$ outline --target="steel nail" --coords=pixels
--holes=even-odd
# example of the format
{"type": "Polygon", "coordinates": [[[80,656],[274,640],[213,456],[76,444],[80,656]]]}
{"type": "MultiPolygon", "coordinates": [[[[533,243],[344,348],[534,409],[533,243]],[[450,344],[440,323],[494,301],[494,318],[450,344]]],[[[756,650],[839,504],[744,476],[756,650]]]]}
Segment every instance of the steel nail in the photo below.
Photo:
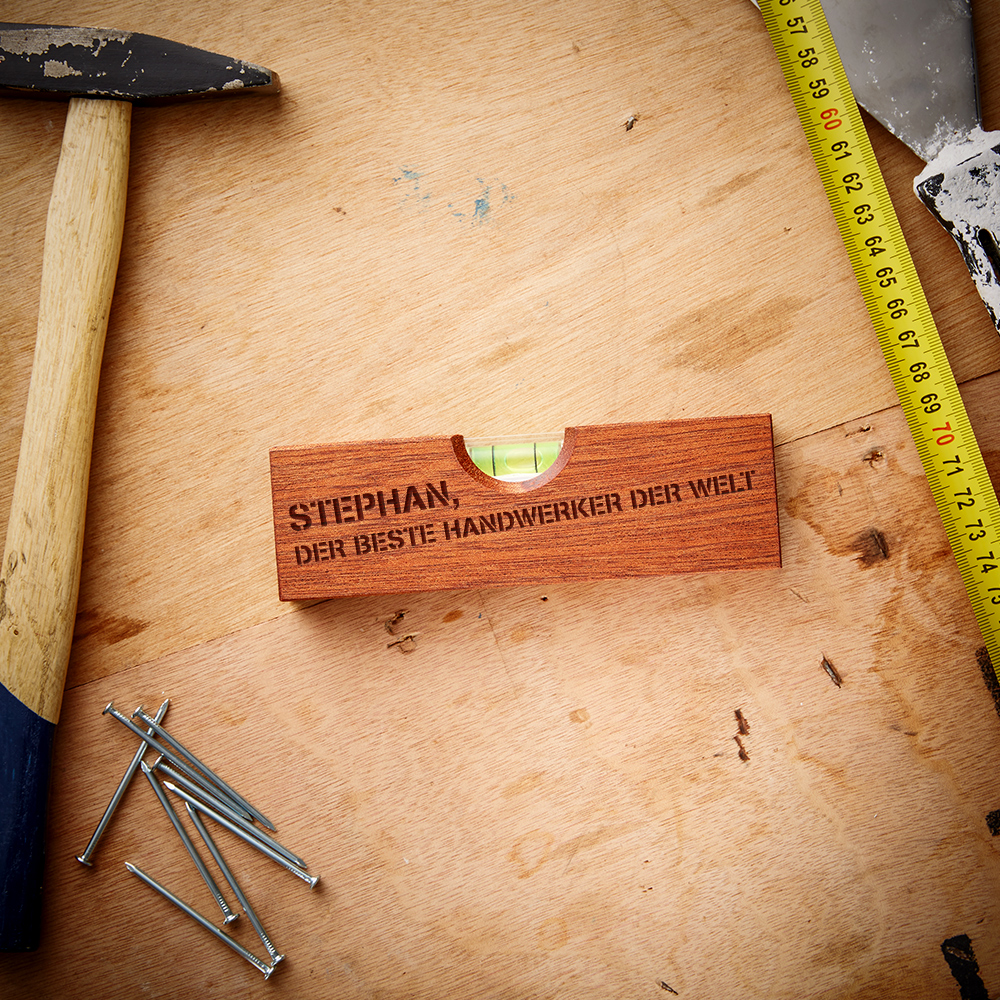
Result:
{"type": "MultiPolygon", "coordinates": [[[[109,714],[138,736],[149,746],[169,760],[191,780],[202,786],[210,784],[209,779],[195,771],[183,758],[148,734],[133,722],[115,709],[112,702],[105,707],[103,714],[109,714]]],[[[227,795],[213,786],[212,791],[218,797],[222,798],[248,820],[252,819],[251,815],[229,799],[227,795]]]]}
{"type": "Polygon", "coordinates": [[[255,810],[211,769],[191,753],[152,718],[147,715],[141,705],[131,714],[133,721],[137,716],[149,726],[150,737],[157,736],[167,744],[166,748],[158,741],[156,745],[162,756],[170,760],[196,783],[224,802],[247,821],[252,821],[257,814],[255,810]]]}
{"type": "Polygon", "coordinates": [[[228,905],[217,884],[207,868],[160,785],[159,781],[146,763],[142,761],[140,765],[190,856],[223,913],[226,925],[238,918],[238,913],[233,912],[228,905]]]}
{"type": "Polygon", "coordinates": [[[179,741],[173,737],[161,726],[144,712],[141,706],[133,713],[133,718],[137,715],[159,736],[175,750],[186,758],[197,768],[202,771],[215,784],[227,793],[227,797],[235,800],[255,818],[271,831],[275,830],[274,825],[250,803],[190,751],[179,741]]]}
{"type": "Polygon", "coordinates": [[[169,781],[164,781],[163,786],[173,792],[200,812],[206,815],[285,868],[310,885],[311,889],[319,882],[320,875],[313,876],[285,858],[258,838],[247,833],[234,823],[218,812],[189,794],[169,781]]]}
{"type": "Polygon", "coordinates": [[[257,827],[245,820],[225,803],[202,787],[187,779],[182,775],[158,758],[151,766],[152,770],[161,772],[192,794],[199,797],[209,806],[226,816],[248,833],[261,840],[295,864],[303,868],[308,867],[306,862],[257,827]]]}
{"type": "MultiPolygon", "coordinates": [[[[119,803],[139,766],[146,750],[146,744],[141,742],[113,795],[83,853],[76,856],[76,860],[89,867],[93,866],[91,859],[98,843],[119,803]]],[[[169,705],[169,698],[161,704],[155,717],[157,722],[161,721],[165,715],[169,705]]]]}
{"type": "Polygon", "coordinates": [[[154,879],[133,864],[126,862],[126,868],[155,890],[248,961],[264,975],[265,979],[269,978],[274,970],[274,965],[268,965],[224,932],[214,926],[211,922],[181,900],[154,879]]]}
{"type": "Polygon", "coordinates": [[[190,803],[185,803],[186,809],[192,821],[240,903],[249,920],[263,943],[271,959],[272,967],[285,957],[278,952],[266,933],[260,921],[218,848],[195,809],[190,803]]]}

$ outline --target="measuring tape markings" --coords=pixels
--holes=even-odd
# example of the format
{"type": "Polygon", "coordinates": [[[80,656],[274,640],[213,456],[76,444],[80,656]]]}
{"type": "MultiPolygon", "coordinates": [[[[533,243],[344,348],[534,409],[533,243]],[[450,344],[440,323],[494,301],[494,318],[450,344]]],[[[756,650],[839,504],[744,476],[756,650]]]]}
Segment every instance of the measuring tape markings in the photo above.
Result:
{"type": "Polygon", "coordinates": [[[819,0],[760,0],[760,7],[887,364],[995,671],[1000,679],[1000,506],[866,131],[819,0]]]}

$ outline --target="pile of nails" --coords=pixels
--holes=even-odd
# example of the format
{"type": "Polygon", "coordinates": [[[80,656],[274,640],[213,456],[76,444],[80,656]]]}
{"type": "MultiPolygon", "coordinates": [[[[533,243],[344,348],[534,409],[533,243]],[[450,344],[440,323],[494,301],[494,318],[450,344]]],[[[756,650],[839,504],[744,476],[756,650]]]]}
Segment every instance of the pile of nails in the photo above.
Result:
{"type": "Polygon", "coordinates": [[[267,980],[284,957],[274,946],[206,826],[204,818],[210,819],[297,876],[313,888],[320,876],[308,874],[305,862],[260,829],[259,824],[274,832],[275,827],[267,818],[161,726],[169,704],[167,699],[152,718],[139,706],[129,719],[109,704],[104,710],[140,738],[141,742],[86,848],[76,859],[89,867],[96,847],[135,772],[141,768],[196,867],[222,912],[224,926],[231,923],[240,915],[230,907],[175,810],[167,791],[183,801],[188,816],[267,952],[268,961],[261,959],[138,867],[126,862],[127,869],[258,969],[267,980]],[[148,748],[160,754],[151,766],[143,759],[148,748]]]}

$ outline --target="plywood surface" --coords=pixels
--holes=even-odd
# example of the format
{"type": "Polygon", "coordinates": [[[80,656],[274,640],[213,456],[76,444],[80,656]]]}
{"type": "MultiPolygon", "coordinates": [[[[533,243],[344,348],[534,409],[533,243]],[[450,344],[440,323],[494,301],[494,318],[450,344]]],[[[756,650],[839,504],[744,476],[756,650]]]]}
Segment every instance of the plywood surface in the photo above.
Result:
{"type": "MultiPolygon", "coordinates": [[[[1000,857],[986,817],[999,808],[1000,721],[976,659],[981,640],[766,33],[749,0],[615,4],[386,3],[193,5],[140,2],[20,4],[9,18],[139,29],[270,65],[286,85],[280,99],[135,110],[125,238],[102,375],[77,628],[55,752],[44,944],[34,956],[0,956],[0,995],[45,997],[239,995],[367,998],[664,997],[664,983],[683,997],[958,997],[941,944],[967,934],[987,990],[1000,994],[1000,857]],[[391,437],[544,433],[573,425],[771,412],[783,563],[777,570],[282,604],[276,586],[268,464],[271,447],[391,437]],[[323,876],[316,889],[219,838],[286,961],[269,982],[130,877],[123,862],[140,864],[208,915],[213,905],[147,787],[131,788],[89,871],[75,862],[134,749],[132,736],[99,711],[169,698],[168,724],[275,819],[279,837],[323,876]],[[738,756],[736,708],[751,725],[738,756]]],[[[0,288],[6,349],[0,357],[0,521],[7,517],[33,348],[44,223],[65,109],[28,101],[0,104],[0,288]]],[[[1000,344],[951,241],[909,191],[918,158],[873,125],[875,146],[994,479],[1000,481],[1000,344]]],[[[985,125],[1000,126],[1000,15],[977,5],[985,125]]],[[[235,933],[261,950],[248,925],[235,933]]]]}

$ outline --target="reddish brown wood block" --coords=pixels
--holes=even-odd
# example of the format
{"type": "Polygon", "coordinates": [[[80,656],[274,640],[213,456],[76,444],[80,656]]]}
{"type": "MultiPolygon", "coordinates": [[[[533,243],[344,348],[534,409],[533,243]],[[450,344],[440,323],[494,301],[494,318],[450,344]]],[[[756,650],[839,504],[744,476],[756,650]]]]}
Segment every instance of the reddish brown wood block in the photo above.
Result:
{"type": "Polygon", "coordinates": [[[780,551],[770,415],[745,416],[568,428],[556,463],[540,476],[522,483],[498,482],[472,465],[461,436],[386,440],[270,451],[276,553],[280,599],[291,600],[712,571],[779,567],[780,551]]]}

